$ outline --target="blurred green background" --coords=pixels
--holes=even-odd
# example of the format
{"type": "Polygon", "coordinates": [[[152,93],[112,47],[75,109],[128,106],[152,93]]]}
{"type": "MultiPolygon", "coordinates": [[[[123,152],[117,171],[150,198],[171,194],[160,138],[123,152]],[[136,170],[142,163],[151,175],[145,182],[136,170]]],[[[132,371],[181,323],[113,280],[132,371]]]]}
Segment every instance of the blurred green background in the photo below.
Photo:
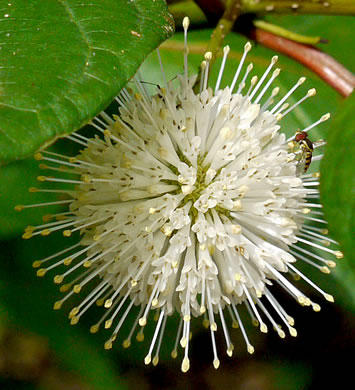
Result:
{"type": "MultiPolygon", "coordinates": [[[[295,318],[298,337],[281,340],[273,331],[264,336],[250,324],[246,324],[255,350],[254,355],[247,355],[239,330],[232,330],[235,353],[230,359],[220,347],[221,366],[217,371],[213,367],[209,332],[194,322],[191,349],[191,369],[186,375],[180,372],[181,353],[175,361],[169,356],[172,348],[170,339],[174,339],[178,322],[176,318],[169,319],[158,366],[145,366],[143,362],[153,330],[147,330],[144,343],[133,342],[129,350],[122,347],[123,336],[117,340],[112,350],[104,351],[103,344],[110,334],[103,330],[92,336],[88,329],[101,314],[90,311],[75,327],[70,325],[67,317],[68,305],[58,312],[53,310],[53,304],[61,294],[52,282],[52,274],[38,280],[31,266],[32,262],[58,251],[76,238],[63,238],[61,234],[24,240],[20,237],[27,224],[41,224],[41,215],[50,212],[42,208],[26,210],[20,213],[13,211],[16,204],[34,203],[55,198],[27,192],[28,188],[37,185],[35,178],[40,174],[36,161],[29,159],[0,168],[0,236],[1,240],[0,283],[0,389],[84,390],[137,389],[203,389],[276,390],[330,389],[352,380],[352,354],[355,346],[354,293],[354,271],[349,259],[342,259],[331,275],[325,275],[309,267],[303,267],[308,276],[335,297],[335,305],[325,302],[303,283],[297,282],[312,299],[321,304],[322,310],[318,313],[298,305],[278,291],[278,297],[289,313],[295,318]]],[[[269,16],[268,20],[300,33],[321,36],[330,42],[320,46],[352,71],[355,65],[353,35],[355,24],[352,17],[284,16],[269,16]]],[[[284,93],[303,75],[309,79],[304,90],[295,95],[295,100],[304,94],[305,90],[316,86],[318,93],[316,97],[308,101],[283,123],[285,131],[290,133],[311,123],[327,112],[334,114],[341,103],[340,96],[309,71],[286,57],[280,56],[279,63],[282,69],[278,84],[284,93]]],[[[181,33],[162,48],[162,56],[169,79],[182,70],[181,33]]],[[[191,71],[196,69],[211,31],[193,31],[189,34],[191,71]]],[[[242,36],[232,35],[227,38],[231,53],[224,79],[224,85],[231,80],[246,41],[242,36]]],[[[250,60],[254,62],[256,75],[266,67],[273,52],[257,46],[250,54],[250,60]]],[[[161,79],[154,52],[143,66],[143,74],[146,81],[159,83],[161,79]]],[[[60,141],[51,148],[75,155],[75,147],[68,141],[60,141]]],[[[324,124],[312,133],[313,139],[326,137],[328,124],[324,124]]],[[[124,336],[129,331],[132,319],[128,318],[122,331],[124,336]]],[[[223,335],[217,334],[218,345],[224,346],[223,335]]],[[[216,64],[214,74],[219,69],[216,64]]]]}

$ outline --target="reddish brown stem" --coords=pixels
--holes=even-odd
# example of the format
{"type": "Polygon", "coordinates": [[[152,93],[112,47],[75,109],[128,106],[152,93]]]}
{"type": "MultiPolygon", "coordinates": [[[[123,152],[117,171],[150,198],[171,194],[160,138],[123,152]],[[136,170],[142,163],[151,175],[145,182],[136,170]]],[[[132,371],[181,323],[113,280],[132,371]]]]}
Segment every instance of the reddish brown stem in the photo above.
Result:
{"type": "Polygon", "coordinates": [[[273,34],[257,28],[251,32],[250,37],[257,42],[269,48],[286,55],[293,59],[294,59],[313,71],[327,83],[345,97],[349,96],[355,87],[355,76],[342,65],[329,55],[321,51],[314,46],[301,44],[273,34]]]}

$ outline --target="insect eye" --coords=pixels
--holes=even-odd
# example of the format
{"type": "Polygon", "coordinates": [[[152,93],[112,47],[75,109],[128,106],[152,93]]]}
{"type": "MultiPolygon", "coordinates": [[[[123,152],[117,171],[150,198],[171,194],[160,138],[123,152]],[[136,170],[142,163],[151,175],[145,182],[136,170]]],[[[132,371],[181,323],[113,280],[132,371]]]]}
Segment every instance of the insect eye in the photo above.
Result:
{"type": "Polygon", "coordinates": [[[305,139],[306,137],[307,136],[303,133],[298,133],[295,135],[295,139],[297,142],[305,139]]]}

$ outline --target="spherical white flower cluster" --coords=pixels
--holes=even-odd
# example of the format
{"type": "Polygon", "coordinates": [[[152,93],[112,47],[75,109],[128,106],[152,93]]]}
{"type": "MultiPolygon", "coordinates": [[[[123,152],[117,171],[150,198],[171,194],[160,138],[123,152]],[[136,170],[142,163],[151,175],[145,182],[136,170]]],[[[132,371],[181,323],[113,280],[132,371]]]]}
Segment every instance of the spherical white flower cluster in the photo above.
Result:
{"type": "MultiPolygon", "coordinates": [[[[225,337],[228,355],[232,355],[233,349],[225,315],[230,316],[233,326],[239,325],[249,352],[254,350],[245,331],[238,309],[242,303],[263,332],[267,332],[266,318],[281,337],[286,335],[271,313],[271,309],[292,335],[296,335],[292,319],[273,295],[271,286],[276,282],[302,305],[311,305],[316,312],[320,308],[288,280],[287,274],[295,274],[306,280],[331,302],[332,296],[324,292],[295,267],[296,260],[304,261],[327,273],[335,263],[312,252],[314,246],[341,258],[341,252],[331,250],[322,244],[334,242],[323,236],[324,227],[304,226],[305,219],[322,224],[319,205],[309,201],[318,196],[318,175],[304,174],[303,149],[280,132],[279,121],[307,98],[315,94],[314,89],[290,108],[285,100],[306,80],[302,77],[289,92],[274,105],[279,89],[275,88],[269,93],[270,86],[279,73],[279,68],[273,71],[270,78],[265,82],[277,60],[275,56],[259,81],[255,75],[247,88],[247,80],[253,65],[247,67],[236,91],[237,80],[241,75],[250,43],[245,44],[243,56],[231,85],[223,89],[219,88],[229,48],[225,48],[218,80],[214,90],[208,87],[210,52],[205,55],[199,93],[194,92],[196,76],[188,77],[186,41],[188,22],[185,18],[185,60],[184,75],[178,75],[179,86],[175,88],[170,81],[152,97],[138,77],[134,79],[137,92],[125,88],[116,99],[119,104],[119,115],[112,118],[103,112],[91,123],[103,136],[90,138],[74,133],[69,138],[85,147],[77,157],[68,157],[46,151],[36,154],[37,159],[46,161],[42,168],[54,170],[70,178],[40,176],[38,180],[76,185],[75,189],[63,190],[71,199],[52,203],[69,203],[69,211],[55,215],[57,221],[26,229],[24,238],[63,230],[64,237],[80,230],[81,236],[79,243],[34,264],[41,276],[51,269],[61,265],[72,266],[65,272],[54,277],[55,283],[61,283],[83,267],[87,269],[61,288],[68,294],[54,305],[57,309],[72,295],[79,292],[95,278],[97,284],[81,303],[70,311],[71,322],[76,323],[83,314],[98,301],[105,306],[106,312],[90,330],[95,333],[102,323],[109,329],[115,322],[114,331],[104,347],[110,348],[132,307],[137,306],[141,309],[123,346],[128,347],[137,326],[145,327],[151,312],[158,313],[158,319],[145,363],[157,363],[167,318],[177,312],[181,318],[172,355],[176,356],[179,341],[184,351],[182,370],[189,370],[190,323],[193,317],[201,317],[210,328],[215,368],[219,366],[215,336],[218,317],[225,337]],[[46,268],[42,264],[57,257],[61,258],[46,268]],[[300,241],[305,247],[296,246],[300,241]]],[[[308,131],[330,115],[326,115],[303,131],[308,131]]],[[[143,339],[140,331],[137,339],[143,339]]]]}

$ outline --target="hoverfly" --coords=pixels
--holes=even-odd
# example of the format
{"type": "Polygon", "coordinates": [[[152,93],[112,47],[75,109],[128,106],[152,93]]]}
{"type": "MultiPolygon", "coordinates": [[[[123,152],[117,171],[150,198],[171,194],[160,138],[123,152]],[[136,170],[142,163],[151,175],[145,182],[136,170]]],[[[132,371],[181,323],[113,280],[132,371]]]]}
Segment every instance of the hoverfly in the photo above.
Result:
{"type": "Polygon", "coordinates": [[[297,131],[294,138],[300,147],[301,155],[298,161],[297,167],[297,171],[300,172],[305,173],[308,169],[311,163],[313,151],[314,149],[312,141],[308,138],[308,134],[305,132],[301,131],[297,131]]]}

